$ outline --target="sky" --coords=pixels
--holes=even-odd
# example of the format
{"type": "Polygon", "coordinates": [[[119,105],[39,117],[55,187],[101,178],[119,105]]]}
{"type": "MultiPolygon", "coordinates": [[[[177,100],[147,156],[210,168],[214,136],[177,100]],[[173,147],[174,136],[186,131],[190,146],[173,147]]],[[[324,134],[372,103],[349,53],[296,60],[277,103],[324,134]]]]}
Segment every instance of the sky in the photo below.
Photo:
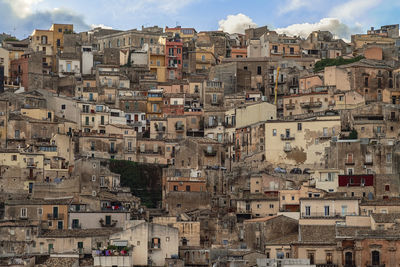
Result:
{"type": "Polygon", "coordinates": [[[351,34],[364,32],[372,26],[377,28],[383,25],[400,23],[400,0],[246,0],[115,0],[0,0],[0,31],[14,35],[20,38],[26,38],[36,29],[49,29],[52,23],[73,23],[76,32],[85,31],[96,26],[109,27],[115,29],[126,30],[157,25],[161,27],[173,27],[177,25],[184,27],[194,27],[197,31],[208,30],[222,30],[232,33],[243,33],[245,28],[266,25],[271,29],[283,33],[305,37],[313,30],[330,30],[338,38],[350,39],[351,34]]]}

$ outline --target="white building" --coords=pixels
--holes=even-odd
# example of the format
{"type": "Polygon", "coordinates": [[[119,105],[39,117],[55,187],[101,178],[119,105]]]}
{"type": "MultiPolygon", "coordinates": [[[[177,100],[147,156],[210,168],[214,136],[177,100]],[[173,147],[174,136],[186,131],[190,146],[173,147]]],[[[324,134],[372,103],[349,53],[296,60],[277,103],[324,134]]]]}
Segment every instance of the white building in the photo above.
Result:
{"type": "Polygon", "coordinates": [[[111,243],[127,241],[128,245],[133,247],[131,254],[133,265],[148,266],[148,265],[157,266],[165,266],[165,258],[172,258],[172,256],[178,255],[179,237],[179,230],[173,227],[157,224],[147,222],[143,220],[139,220],[135,221],[129,221],[123,231],[110,236],[111,243]]]}

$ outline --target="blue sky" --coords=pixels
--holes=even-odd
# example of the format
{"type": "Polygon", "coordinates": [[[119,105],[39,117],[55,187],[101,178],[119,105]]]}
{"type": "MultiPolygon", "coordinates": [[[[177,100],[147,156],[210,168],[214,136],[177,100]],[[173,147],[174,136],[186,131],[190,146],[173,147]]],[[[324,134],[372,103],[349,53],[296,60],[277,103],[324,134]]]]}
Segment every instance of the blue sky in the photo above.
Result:
{"type": "Polygon", "coordinates": [[[0,32],[12,33],[21,38],[27,37],[35,28],[45,29],[50,27],[52,22],[65,23],[74,23],[77,31],[87,30],[94,25],[103,25],[124,30],[155,25],[172,27],[178,23],[184,27],[194,27],[198,30],[216,30],[221,28],[227,31],[241,31],[249,25],[267,26],[289,34],[298,34],[305,35],[312,30],[321,28],[333,31],[338,37],[349,38],[351,33],[364,31],[371,26],[377,27],[381,25],[399,23],[400,1],[396,0],[283,0],[178,0],[59,0],[0,0],[0,32]]]}

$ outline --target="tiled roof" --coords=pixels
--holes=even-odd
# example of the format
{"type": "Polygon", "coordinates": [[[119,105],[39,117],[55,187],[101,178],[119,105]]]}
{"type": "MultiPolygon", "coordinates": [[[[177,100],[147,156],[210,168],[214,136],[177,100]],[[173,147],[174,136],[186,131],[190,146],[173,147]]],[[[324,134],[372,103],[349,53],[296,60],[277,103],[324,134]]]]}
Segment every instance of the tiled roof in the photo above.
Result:
{"type": "Polygon", "coordinates": [[[400,213],[375,213],[371,214],[372,217],[376,223],[395,223],[395,221],[400,219],[400,213]]]}
{"type": "Polygon", "coordinates": [[[60,229],[52,230],[44,230],[40,233],[39,237],[50,237],[56,238],[77,237],[90,237],[107,236],[122,231],[122,228],[110,228],[106,229],[102,228],[103,229],[72,229],[58,230],[60,229]]]}
{"type": "Polygon", "coordinates": [[[323,244],[331,243],[335,243],[335,225],[300,225],[300,235],[299,242],[302,243],[323,244]]]}

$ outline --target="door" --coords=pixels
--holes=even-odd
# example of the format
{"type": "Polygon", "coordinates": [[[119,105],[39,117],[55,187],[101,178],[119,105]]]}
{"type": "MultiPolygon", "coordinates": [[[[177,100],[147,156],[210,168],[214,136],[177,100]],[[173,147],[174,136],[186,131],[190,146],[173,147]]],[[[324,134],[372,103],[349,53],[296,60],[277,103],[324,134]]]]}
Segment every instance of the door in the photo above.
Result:
{"type": "Polygon", "coordinates": [[[53,244],[48,244],[48,248],[49,254],[53,252],[53,244]]]}
{"type": "Polygon", "coordinates": [[[57,225],[57,229],[62,230],[63,228],[63,221],[58,221],[57,225]]]}
{"type": "Polygon", "coordinates": [[[351,266],[353,262],[353,259],[352,252],[346,252],[345,255],[345,263],[346,267],[347,265],[351,266]]]}
{"type": "MultiPolygon", "coordinates": [[[[33,192],[33,183],[29,183],[29,194],[32,194],[33,192]]],[[[30,172],[30,177],[33,177],[33,173],[31,174],[30,172]]],[[[31,168],[30,171],[33,171],[31,168]]]]}
{"type": "Polygon", "coordinates": [[[372,265],[380,265],[380,255],[379,251],[372,251],[371,255],[372,259],[372,265]]]}
{"type": "Polygon", "coordinates": [[[138,114],[135,114],[134,117],[134,121],[137,122],[138,122],[138,114]]]}
{"type": "Polygon", "coordinates": [[[53,207],[53,218],[58,218],[58,207],[53,207]]]}

